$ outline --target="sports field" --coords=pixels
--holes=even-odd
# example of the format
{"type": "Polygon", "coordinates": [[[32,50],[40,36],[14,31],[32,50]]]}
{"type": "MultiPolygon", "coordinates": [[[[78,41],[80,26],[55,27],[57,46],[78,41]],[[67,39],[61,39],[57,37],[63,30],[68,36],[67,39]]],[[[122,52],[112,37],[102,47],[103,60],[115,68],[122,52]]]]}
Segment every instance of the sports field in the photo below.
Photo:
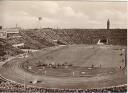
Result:
{"type": "Polygon", "coordinates": [[[32,53],[28,54],[25,58],[18,57],[8,62],[3,65],[0,71],[0,74],[4,77],[10,80],[14,81],[18,83],[35,86],[41,87],[52,88],[85,88],[83,89],[92,88],[98,88],[116,86],[126,84],[127,81],[126,72],[124,68],[125,66],[125,53],[124,49],[127,47],[122,46],[102,45],[69,45],[65,46],[59,46],[43,49],[39,51],[32,53]]]}

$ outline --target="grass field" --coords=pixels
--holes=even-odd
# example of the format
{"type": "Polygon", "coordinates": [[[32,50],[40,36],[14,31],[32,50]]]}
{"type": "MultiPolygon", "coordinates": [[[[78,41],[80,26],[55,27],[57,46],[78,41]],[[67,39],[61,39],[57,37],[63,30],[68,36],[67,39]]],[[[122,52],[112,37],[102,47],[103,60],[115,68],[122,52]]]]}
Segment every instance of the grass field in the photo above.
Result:
{"type": "Polygon", "coordinates": [[[104,45],[101,46],[97,45],[67,45],[69,46],[53,47],[49,48],[36,52],[29,54],[27,58],[20,58],[16,57],[16,58],[8,62],[3,65],[1,71],[0,69],[0,74],[6,78],[13,81],[24,84],[41,87],[54,88],[97,88],[115,86],[126,84],[127,81],[126,76],[125,70],[123,69],[125,66],[125,54],[123,50],[123,49],[127,47],[122,46],[118,46],[104,45]],[[63,65],[61,64],[71,65],[69,66],[62,66],[51,68],[53,67],[45,66],[47,67],[41,66],[44,64],[50,64],[54,66],[59,65],[57,64],[63,65]]]}

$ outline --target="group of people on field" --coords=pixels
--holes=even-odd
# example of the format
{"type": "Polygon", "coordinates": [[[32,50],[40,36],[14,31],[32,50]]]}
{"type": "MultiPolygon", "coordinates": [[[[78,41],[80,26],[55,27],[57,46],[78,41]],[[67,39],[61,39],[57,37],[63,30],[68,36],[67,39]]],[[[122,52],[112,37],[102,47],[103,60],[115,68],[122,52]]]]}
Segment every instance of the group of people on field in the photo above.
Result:
{"type": "Polygon", "coordinates": [[[72,64],[65,63],[61,64],[57,63],[59,64],[49,63],[50,64],[42,63],[44,64],[39,64],[35,67],[39,67],[50,68],[66,68],[72,66],[72,64]]]}

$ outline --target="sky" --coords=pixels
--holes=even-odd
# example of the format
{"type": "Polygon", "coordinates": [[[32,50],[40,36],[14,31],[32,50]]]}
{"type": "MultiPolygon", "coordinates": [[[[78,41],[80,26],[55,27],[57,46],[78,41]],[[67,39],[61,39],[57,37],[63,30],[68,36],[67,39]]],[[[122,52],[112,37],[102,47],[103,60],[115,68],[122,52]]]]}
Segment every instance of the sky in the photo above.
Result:
{"type": "Polygon", "coordinates": [[[37,28],[42,27],[42,28],[46,27],[57,28],[83,28],[87,29],[94,28],[106,28],[106,22],[109,18],[110,22],[110,27],[113,28],[126,28],[127,26],[127,3],[125,2],[98,2],[78,1],[15,1],[17,0],[13,1],[0,1],[0,12],[1,10],[0,18],[0,25],[1,25],[6,28],[15,27],[16,25],[16,23],[19,27],[26,28],[37,28]],[[39,17],[43,18],[40,20],[38,20],[39,17]]]}

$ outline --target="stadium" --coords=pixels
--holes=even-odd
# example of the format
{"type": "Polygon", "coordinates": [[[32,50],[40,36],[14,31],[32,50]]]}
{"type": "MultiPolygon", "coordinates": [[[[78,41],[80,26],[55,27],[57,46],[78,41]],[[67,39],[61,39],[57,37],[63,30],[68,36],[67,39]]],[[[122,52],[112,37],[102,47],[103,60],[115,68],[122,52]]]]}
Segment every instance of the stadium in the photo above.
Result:
{"type": "Polygon", "coordinates": [[[1,56],[0,79],[0,92],[34,92],[57,93],[74,93],[97,92],[126,92],[127,90],[127,52],[126,54],[127,48],[127,29],[111,29],[110,30],[108,20],[107,25],[107,29],[54,29],[50,28],[36,29],[23,29],[17,28],[17,30],[11,29],[11,33],[6,32],[6,38],[0,38],[1,48],[1,56]]]}

